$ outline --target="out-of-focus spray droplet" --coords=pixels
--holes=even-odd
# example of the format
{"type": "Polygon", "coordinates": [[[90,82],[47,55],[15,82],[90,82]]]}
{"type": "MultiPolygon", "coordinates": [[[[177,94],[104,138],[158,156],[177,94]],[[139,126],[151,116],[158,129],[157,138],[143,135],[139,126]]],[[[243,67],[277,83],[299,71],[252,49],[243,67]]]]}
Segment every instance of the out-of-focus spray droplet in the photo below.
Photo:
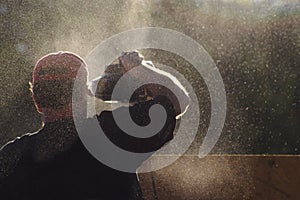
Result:
{"type": "Polygon", "coordinates": [[[0,4],[0,14],[4,14],[8,13],[8,9],[7,5],[3,4],[0,4]]]}
{"type": "Polygon", "coordinates": [[[159,4],[161,3],[161,0],[154,0],[154,3],[159,4]]]}
{"type": "Polygon", "coordinates": [[[195,4],[197,7],[201,7],[204,2],[202,1],[204,0],[195,0],[195,4]]]}
{"type": "Polygon", "coordinates": [[[16,48],[19,52],[24,53],[28,50],[28,45],[24,44],[26,43],[21,42],[17,44],[16,47],[16,48]]]}

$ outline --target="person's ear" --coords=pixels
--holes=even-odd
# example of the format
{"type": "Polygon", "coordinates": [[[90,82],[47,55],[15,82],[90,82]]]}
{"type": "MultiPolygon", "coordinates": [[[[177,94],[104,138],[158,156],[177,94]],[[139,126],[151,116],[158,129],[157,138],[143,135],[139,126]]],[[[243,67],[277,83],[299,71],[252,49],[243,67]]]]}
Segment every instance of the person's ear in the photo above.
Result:
{"type": "Polygon", "coordinates": [[[39,106],[36,104],[36,108],[39,113],[43,113],[43,109],[39,106]]]}
{"type": "Polygon", "coordinates": [[[43,109],[39,106],[35,100],[34,94],[32,92],[32,98],[34,102],[36,108],[39,113],[43,113],[43,109]]]}
{"type": "Polygon", "coordinates": [[[29,84],[30,88],[29,89],[31,93],[31,96],[33,100],[37,110],[39,113],[42,113],[43,110],[42,109],[36,102],[33,91],[33,85],[30,81],[29,84]]]}
{"type": "Polygon", "coordinates": [[[32,94],[32,98],[34,102],[36,108],[39,113],[43,113],[43,109],[38,105],[36,101],[33,93],[32,94]]]}

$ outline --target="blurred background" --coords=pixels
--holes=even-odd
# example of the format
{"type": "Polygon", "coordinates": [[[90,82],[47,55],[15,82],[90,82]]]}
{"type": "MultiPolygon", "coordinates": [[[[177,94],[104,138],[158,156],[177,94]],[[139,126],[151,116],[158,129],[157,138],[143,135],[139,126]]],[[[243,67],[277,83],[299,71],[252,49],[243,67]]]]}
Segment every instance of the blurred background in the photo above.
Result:
{"type": "MultiPolygon", "coordinates": [[[[211,56],[216,64],[223,78],[228,98],[228,108],[225,126],[220,139],[211,154],[300,154],[300,83],[299,79],[300,55],[300,4],[298,0],[186,0],[182,1],[172,0],[103,0],[99,1],[59,0],[0,0],[0,45],[0,146],[17,136],[36,131],[41,127],[41,116],[36,112],[29,89],[29,83],[35,62],[42,56],[53,51],[65,50],[74,52],[85,58],[91,50],[102,41],[111,36],[120,32],[135,28],[152,26],[168,28],[184,33],[202,45],[211,56]]],[[[198,149],[207,130],[210,116],[210,101],[208,91],[202,78],[188,62],[178,56],[161,50],[148,49],[141,50],[147,60],[151,60],[155,63],[160,63],[173,67],[184,75],[194,88],[198,96],[201,115],[199,130],[197,137],[187,154],[198,154],[198,149]]]]}

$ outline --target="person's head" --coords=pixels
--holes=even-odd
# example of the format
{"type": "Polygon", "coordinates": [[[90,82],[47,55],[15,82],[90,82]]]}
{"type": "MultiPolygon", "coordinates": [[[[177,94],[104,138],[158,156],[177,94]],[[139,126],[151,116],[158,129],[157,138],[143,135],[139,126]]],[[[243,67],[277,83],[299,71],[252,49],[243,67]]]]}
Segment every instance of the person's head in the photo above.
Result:
{"type": "MultiPolygon", "coordinates": [[[[41,58],[35,65],[33,73],[31,86],[32,96],[38,111],[44,114],[45,118],[49,117],[53,118],[51,120],[72,116],[72,97],[74,84],[76,77],[79,83],[77,88],[81,91],[77,91],[76,98],[77,103],[84,103],[88,89],[87,91],[87,78],[88,74],[87,70],[86,65],[82,58],[75,54],[70,52],[57,52],[55,53],[51,53],[41,58]],[[46,116],[48,115],[54,115],[52,116],[46,116]]],[[[84,110],[84,105],[79,105],[82,106],[84,110]]]]}
{"type": "MultiPolygon", "coordinates": [[[[92,93],[94,93],[95,97],[104,101],[117,101],[121,102],[125,101],[125,102],[129,101],[132,104],[145,101],[147,99],[147,95],[150,95],[148,90],[146,92],[144,87],[138,88],[132,95],[130,99],[126,99],[128,95],[126,95],[128,91],[124,88],[123,94],[119,94],[112,99],[112,94],[115,87],[117,83],[121,78],[124,74],[132,68],[140,65],[144,58],[138,51],[132,51],[128,52],[125,52],[120,56],[111,64],[106,67],[103,75],[91,81],[91,85],[92,93]]],[[[134,80],[124,79],[129,83],[134,80]]]]}

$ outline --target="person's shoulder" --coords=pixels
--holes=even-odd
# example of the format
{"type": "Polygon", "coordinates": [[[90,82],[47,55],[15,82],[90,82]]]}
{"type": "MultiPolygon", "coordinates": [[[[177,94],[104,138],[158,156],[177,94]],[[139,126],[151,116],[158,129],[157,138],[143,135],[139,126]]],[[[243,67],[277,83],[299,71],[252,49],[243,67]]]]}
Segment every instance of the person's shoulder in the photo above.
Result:
{"type": "Polygon", "coordinates": [[[31,145],[30,143],[31,143],[36,134],[37,133],[28,133],[18,137],[17,137],[13,140],[5,144],[0,150],[0,179],[4,178],[4,177],[9,175],[14,169],[17,165],[19,161],[24,155],[24,153],[30,149],[31,145]]]}
{"type": "Polygon", "coordinates": [[[38,132],[34,132],[36,133],[28,133],[21,136],[15,138],[15,139],[8,142],[3,146],[0,148],[0,152],[7,151],[5,150],[12,149],[18,149],[18,147],[24,147],[24,145],[25,145],[31,140],[33,139],[38,132]]]}
{"type": "Polygon", "coordinates": [[[158,96],[153,99],[144,101],[143,102],[139,102],[133,105],[129,106],[125,106],[119,107],[115,109],[112,111],[102,111],[98,116],[97,114],[98,120],[108,118],[112,118],[112,113],[123,113],[124,115],[128,114],[128,109],[131,116],[134,119],[141,116],[144,116],[147,122],[149,123],[149,119],[147,118],[149,113],[149,110],[153,105],[158,104],[164,107],[169,117],[173,118],[175,114],[174,107],[171,102],[167,97],[163,96],[158,96]]]}

